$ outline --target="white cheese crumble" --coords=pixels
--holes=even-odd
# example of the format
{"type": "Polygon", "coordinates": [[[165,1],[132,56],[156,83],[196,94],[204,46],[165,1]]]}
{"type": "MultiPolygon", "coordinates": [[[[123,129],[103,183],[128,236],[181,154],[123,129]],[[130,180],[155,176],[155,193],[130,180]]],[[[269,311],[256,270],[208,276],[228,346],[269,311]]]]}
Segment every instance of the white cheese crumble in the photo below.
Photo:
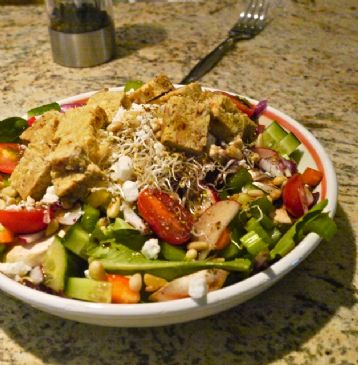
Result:
{"type": "Polygon", "coordinates": [[[120,155],[117,161],[112,165],[110,169],[112,172],[110,176],[111,176],[112,180],[116,181],[120,180],[122,181],[126,181],[131,179],[133,175],[133,163],[131,158],[127,156],[123,155],[120,155]]]}
{"type": "Polygon", "coordinates": [[[35,266],[31,271],[29,276],[30,276],[31,281],[35,284],[39,284],[44,280],[44,276],[43,274],[40,266],[35,266]]]}
{"type": "Polygon", "coordinates": [[[139,192],[138,187],[136,182],[130,181],[125,181],[122,186],[122,192],[124,200],[128,202],[135,202],[138,198],[139,192]]]}
{"type": "Polygon", "coordinates": [[[191,278],[189,282],[189,286],[188,291],[189,296],[195,299],[198,299],[204,297],[208,292],[208,286],[207,284],[205,275],[196,276],[198,275],[196,275],[191,278]]]}
{"type": "Polygon", "coordinates": [[[141,232],[145,232],[146,230],[146,226],[142,219],[135,213],[133,209],[126,204],[122,204],[121,209],[122,210],[125,222],[126,222],[141,232]]]}
{"type": "Polygon", "coordinates": [[[42,202],[47,204],[51,204],[55,203],[59,201],[59,197],[56,195],[54,186],[49,186],[46,191],[46,192],[43,197],[41,201],[42,202]]]}
{"type": "Polygon", "coordinates": [[[158,240],[153,238],[146,241],[142,247],[141,252],[147,259],[157,259],[160,251],[160,246],[158,240]]]}
{"type": "Polygon", "coordinates": [[[28,265],[22,262],[16,262],[12,263],[0,263],[0,272],[4,273],[5,275],[12,276],[25,276],[30,270],[31,272],[31,266],[28,265]]]}

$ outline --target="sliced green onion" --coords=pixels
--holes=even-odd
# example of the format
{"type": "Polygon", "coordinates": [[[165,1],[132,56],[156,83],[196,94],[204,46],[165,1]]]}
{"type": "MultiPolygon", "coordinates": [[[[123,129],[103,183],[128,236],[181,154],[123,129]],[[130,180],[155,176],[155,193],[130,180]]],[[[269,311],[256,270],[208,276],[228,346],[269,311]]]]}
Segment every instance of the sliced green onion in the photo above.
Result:
{"type": "Polygon", "coordinates": [[[265,250],[268,250],[268,246],[255,231],[250,231],[240,239],[240,240],[242,244],[252,256],[256,256],[261,252],[265,250]]]}

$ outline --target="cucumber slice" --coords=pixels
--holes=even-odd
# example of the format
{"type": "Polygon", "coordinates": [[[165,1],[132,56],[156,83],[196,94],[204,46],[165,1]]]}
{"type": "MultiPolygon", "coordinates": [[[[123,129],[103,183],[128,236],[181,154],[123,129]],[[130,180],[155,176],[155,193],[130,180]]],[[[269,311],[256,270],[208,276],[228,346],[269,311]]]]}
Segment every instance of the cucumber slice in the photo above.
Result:
{"type": "Polygon", "coordinates": [[[65,248],[57,236],[49,247],[45,255],[43,264],[42,268],[44,275],[44,285],[53,290],[57,292],[62,292],[65,287],[65,283],[66,275],[68,268],[68,260],[67,253],[65,248]]]}
{"type": "Polygon", "coordinates": [[[300,142],[294,134],[290,132],[290,133],[279,142],[275,149],[282,155],[286,155],[289,156],[291,153],[295,151],[300,144],[300,142]]]}
{"type": "Polygon", "coordinates": [[[66,234],[63,239],[63,245],[69,250],[78,256],[83,257],[81,258],[87,259],[87,249],[91,244],[90,237],[89,233],[84,230],[79,224],[74,224],[66,234]]]}
{"type": "Polygon", "coordinates": [[[284,138],[285,138],[288,133],[275,121],[273,121],[264,131],[262,135],[262,140],[265,147],[272,148],[276,145],[284,138]]]}
{"type": "Polygon", "coordinates": [[[112,291],[112,286],[111,282],[91,280],[93,279],[71,277],[68,280],[65,292],[66,296],[76,299],[93,302],[107,303],[111,303],[112,291]]]}

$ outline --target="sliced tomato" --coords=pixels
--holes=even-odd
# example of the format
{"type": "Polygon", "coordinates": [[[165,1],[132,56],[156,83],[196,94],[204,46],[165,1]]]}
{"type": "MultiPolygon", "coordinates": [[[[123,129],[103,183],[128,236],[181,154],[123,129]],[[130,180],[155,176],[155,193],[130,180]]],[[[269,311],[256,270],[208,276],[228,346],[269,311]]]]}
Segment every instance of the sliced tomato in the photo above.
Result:
{"type": "Polygon", "coordinates": [[[225,95],[231,99],[235,104],[239,110],[246,114],[250,117],[253,115],[255,108],[254,106],[249,106],[243,102],[237,97],[226,92],[219,92],[224,95],[225,95]]]}
{"type": "Polygon", "coordinates": [[[144,189],[139,195],[137,203],[139,212],[142,217],[149,225],[154,232],[162,239],[173,245],[179,245],[189,240],[193,223],[193,218],[190,212],[186,208],[182,206],[178,200],[174,199],[166,193],[163,192],[157,189],[144,189]]]}
{"type": "Polygon", "coordinates": [[[107,280],[112,283],[112,303],[133,304],[140,302],[140,292],[132,290],[129,286],[129,280],[126,276],[110,274],[107,276],[107,280]]]}
{"type": "Polygon", "coordinates": [[[11,174],[15,168],[19,161],[21,157],[21,147],[19,144],[13,143],[0,143],[0,172],[8,174],[11,174]]]}
{"type": "Polygon", "coordinates": [[[301,174],[296,174],[289,178],[287,182],[284,186],[282,195],[284,204],[288,212],[293,216],[297,218],[302,216],[308,210],[309,204],[305,190],[303,179],[301,174]]]}
{"type": "Polygon", "coordinates": [[[26,234],[35,233],[44,229],[47,227],[46,218],[47,212],[43,209],[36,208],[34,209],[24,209],[17,210],[0,210],[0,222],[4,227],[8,229],[15,234],[26,234]]]}
{"type": "Polygon", "coordinates": [[[0,244],[6,244],[13,243],[14,241],[14,235],[11,231],[0,224],[0,244]]]}
{"type": "Polygon", "coordinates": [[[316,187],[321,181],[323,177],[323,173],[320,171],[310,168],[305,168],[307,169],[303,172],[302,177],[303,182],[311,187],[316,187]]]}

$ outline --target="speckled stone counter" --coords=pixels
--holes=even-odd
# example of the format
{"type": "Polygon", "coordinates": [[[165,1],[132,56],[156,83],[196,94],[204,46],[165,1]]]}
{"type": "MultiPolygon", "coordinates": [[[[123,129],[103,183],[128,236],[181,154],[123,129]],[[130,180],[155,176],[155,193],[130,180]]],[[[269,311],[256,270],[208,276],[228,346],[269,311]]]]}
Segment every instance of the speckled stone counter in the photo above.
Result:
{"type": "MultiPolygon", "coordinates": [[[[272,288],[250,301],[233,309],[210,318],[184,324],[159,328],[138,329],[102,328],[64,320],[42,313],[0,292],[0,364],[103,364],[183,364],[256,364],[358,364],[358,325],[356,278],[358,215],[358,114],[358,3],[354,0],[289,0],[281,2],[281,9],[274,9],[274,21],[256,39],[241,43],[209,74],[202,79],[203,84],[235,91],[259,99],[268,99],[270,104],[295,118],[312,131],[325,147],[335,164],[340,185],[336,220],[340,230],[331,243],[324,242],[297,268],[272,288]]],[[[131,78],[148,79],[162,71],[178,82],[196,61],[223,38],[244,5],[242,1],[223,0],[218,1],[144,4],[123,4],[115,6],[116,38],[118,47],[116,59],[109,63],[89,69],[68,69],[52,63],[43,6],[0,6],[0,118],[20,114],[32,107],[71,95],[108,86],[119,85],[131,78]]]]}

